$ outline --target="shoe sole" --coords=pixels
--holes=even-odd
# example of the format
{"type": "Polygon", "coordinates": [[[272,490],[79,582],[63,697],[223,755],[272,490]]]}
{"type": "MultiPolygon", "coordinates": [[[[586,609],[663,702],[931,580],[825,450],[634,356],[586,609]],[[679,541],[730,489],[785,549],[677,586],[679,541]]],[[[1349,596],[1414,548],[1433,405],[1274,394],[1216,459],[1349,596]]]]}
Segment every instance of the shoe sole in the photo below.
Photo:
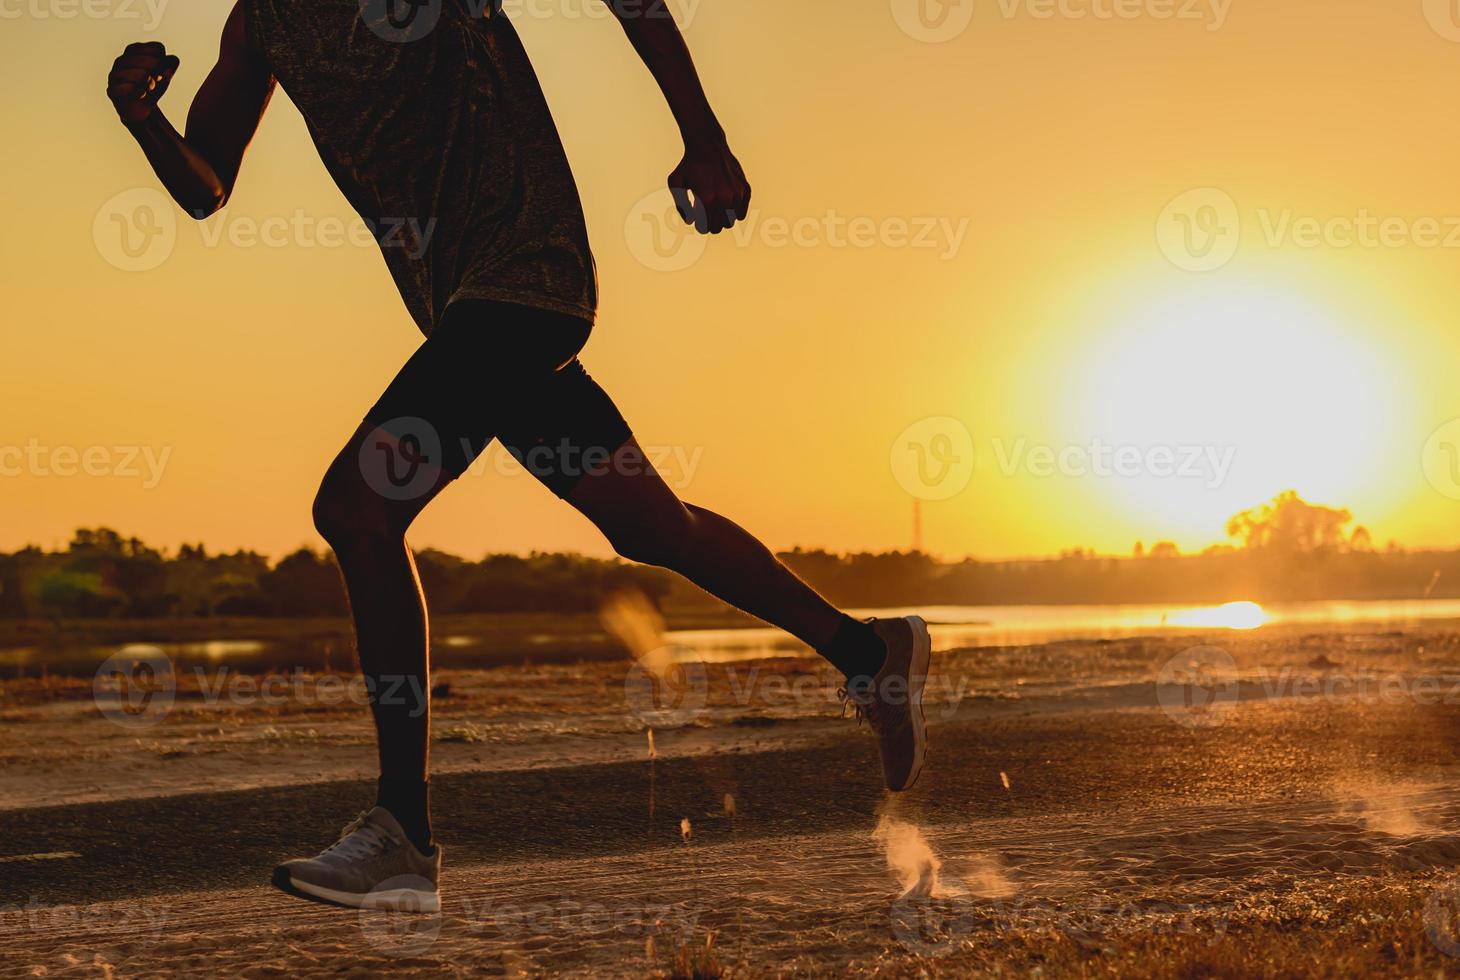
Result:
{"type": "Polygon", "coordinates": [[[915,756],[908,778],[898,792],[909,790],[914,786],[921,773],[926,757],[926,723],[923,708],[923,693],[931,662],[931,637],[926,622],[918,615],[904,617],[912,630],[913,642],[909,672],[909,698],[914,709],[911,713],[915,737],[915,756]]]}
{"type": "Polygon", "coordinates": [[[440,912],[439,893],[410,889],[394,889],[375,891],[361,894],[330,889],[301,880],[291,875],[287,878],[289,886],[303,894],[348,907],[371,910],[409,912],[428,914],[440,912]]]}

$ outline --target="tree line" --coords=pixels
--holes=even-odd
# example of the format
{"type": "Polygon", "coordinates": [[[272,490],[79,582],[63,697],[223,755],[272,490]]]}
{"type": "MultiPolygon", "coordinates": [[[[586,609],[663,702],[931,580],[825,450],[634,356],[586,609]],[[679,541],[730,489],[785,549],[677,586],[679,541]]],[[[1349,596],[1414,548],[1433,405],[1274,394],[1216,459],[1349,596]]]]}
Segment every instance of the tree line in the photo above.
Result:
{"type": "MultiPolygon", "coordinates": [[[[821,550],[794,550],[780,555],[795,572],[842,606],[974,605],[1268,601],[1334,598],[1369,599],[1460,597],[1460,551],[1407,551],[1393,544],[1376,551],[1365,528],[1347,529],[1353,518],[1347,510],[1311,504],[1289,490],[1265,504],[1233,516],[1226,529],[1233,542],[1183,556],[1172,543],[1136,544],[1129,556],[1110,557],[1075,547],[1054,558],[1017,561],[943,561],[919,552],[837,554],[821,550]]],[[[329,553],[302,548],[274,562],[253,551],[211,554],[203,545],[185,545],[171,554],[106,528],[78,530],[65,550],[47,551],[32,547],[0,556],[0,618],[289,617],[343,616],[348,611],[338,572],[329,553]]],[[[434,613],[594,612],[613,591],[633,587],[661,606],[717,608],[719,604],[665,570],[572,554],[490,555],[477,562],[431,549],[416,553],[424,589],[434,613]]]]}
{"type": "MultiPolygon", "coordinates": [[[[211,554],[203,545],[184,545],[172,555],[107,528],[78,530],[65,550],[47,551],[32,547],[0,556],[0,618],[323,617],[346,615],[347,607],[341,579],[331,555],[303,547],[273,563],[254,551],[211,554]]],[[[569,554],[491,555],[476,563],[432,549],[416,553],[418,571],[435,612],[594,612],[611,591],[634,587],[657,601],[669,591],[668,572],[569,554]]]]}

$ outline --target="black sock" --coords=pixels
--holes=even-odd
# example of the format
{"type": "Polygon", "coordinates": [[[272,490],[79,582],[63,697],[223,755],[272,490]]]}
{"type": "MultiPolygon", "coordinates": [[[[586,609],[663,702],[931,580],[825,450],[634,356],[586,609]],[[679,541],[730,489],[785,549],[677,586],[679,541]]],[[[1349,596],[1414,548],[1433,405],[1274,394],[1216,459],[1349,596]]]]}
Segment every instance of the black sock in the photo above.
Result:
{"type": "Polygon", "coordinates": [[[377,805],[389,811],[400,824],[410,842],[422,853],[429,854],[433,849],[429,809],[429,781],[382,777],[378,781],[377,805]]]}
{"type": "Polygon", "coordinates": [[[850,679],[866,678],[868,682],[879,672],[885,661],[887,652],[885,643],[870,625],[844,615],[828,647],[819,652],[850,679]]]}

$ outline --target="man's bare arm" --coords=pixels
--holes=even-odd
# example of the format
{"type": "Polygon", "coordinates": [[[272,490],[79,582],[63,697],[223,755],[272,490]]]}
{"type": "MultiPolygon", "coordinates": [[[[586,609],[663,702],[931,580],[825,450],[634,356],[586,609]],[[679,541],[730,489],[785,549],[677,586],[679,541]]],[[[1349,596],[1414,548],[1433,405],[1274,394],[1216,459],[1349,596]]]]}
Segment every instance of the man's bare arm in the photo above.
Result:
{"type": "Polygon", "coordinates": [[[702,232],[717,233],[746,217],[752,192],[742,168],[729,149],[726,136],[706,97],[688,49],[665,0],[605,0],[619,19],[628,39],[657,82],[679,126],[685,145],[685,156],[668,179],[682,218],[702,232]]]}
{"type": "Polygon", "coordinates": [[[167,54],[163,45],[156,42],[133,44],[116,60],[109,76],[107,94],[169,193],[186,212],[201,220],[222,208],[230,198],[244,155],[272,95],[275,79],[262,59],[248,47],[241,4],[231,11],[223,32],[218,60],[199,90],[189,112],[186,136],[179,134],[157,105],[178,67],[180,59],[167,54]]]}

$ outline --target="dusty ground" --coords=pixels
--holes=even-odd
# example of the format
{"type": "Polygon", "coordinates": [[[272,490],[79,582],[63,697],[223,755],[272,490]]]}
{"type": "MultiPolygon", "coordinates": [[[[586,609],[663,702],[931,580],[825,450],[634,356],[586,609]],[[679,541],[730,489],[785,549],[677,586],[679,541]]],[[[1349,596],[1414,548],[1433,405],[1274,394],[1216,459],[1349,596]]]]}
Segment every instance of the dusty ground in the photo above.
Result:
{"type": "Polygon", "coordinates": [[[694,961],[736,974],[958,976],[976,972],[1082,976],[1447,974],[1459,972],[1460,793],[1454,750],[1460,730],[1460,637],[1430,632],[1266,632],[947,653],[929,708],[934,754],[916,790],[892,800],[881,791],[872,741],[838,714],[831,677],[806,660],[705,668],[666,713],[620,666],[604,663],[443,673],[451,692],[435,699],[437,832],[448,853],[440,917],[382,916],[298,901],[268,888],[268,872],[278,858],[313,852],[369,800],[372,751],[363,709],[345,689],[348,678],[289,677],[268,695],[214,676],[180,678],[170,708],[114,720],[96,706],[89,681],[11,681],[1,699],[0,972],[24,976],[127,976],[181,974],[663,975],[694,961]],[[659,726],[650,759],[645,719],[659,726]]]}

